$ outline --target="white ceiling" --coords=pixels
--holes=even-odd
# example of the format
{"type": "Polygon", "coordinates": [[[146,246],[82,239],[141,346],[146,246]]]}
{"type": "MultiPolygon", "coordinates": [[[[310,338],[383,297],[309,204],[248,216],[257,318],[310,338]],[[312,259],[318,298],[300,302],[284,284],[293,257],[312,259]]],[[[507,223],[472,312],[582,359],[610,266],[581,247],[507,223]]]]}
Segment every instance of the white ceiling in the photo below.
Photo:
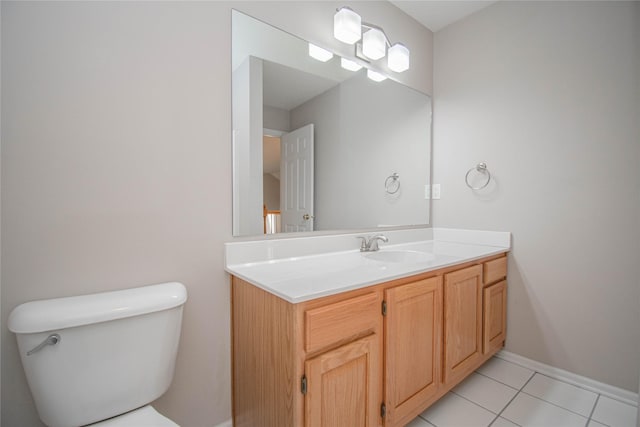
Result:
{"type": "Polygon", "coordinates": [[[496,2],[498,0],[474,0],[470,1],[466,0],[390,0],[390,2],[418,21],[433,32],[436,32],[443,28],[496,2]]]}

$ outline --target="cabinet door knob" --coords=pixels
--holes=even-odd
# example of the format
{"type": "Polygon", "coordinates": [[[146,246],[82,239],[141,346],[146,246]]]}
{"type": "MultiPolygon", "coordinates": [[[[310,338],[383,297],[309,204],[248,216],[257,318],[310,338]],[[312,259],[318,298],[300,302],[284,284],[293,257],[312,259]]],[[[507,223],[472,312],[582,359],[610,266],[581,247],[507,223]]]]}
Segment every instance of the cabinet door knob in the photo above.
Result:
{"type": "Polygon", "coordinates": [[[316,218],[314,217],[316,216],[310,215],[307,213],[303,215],[303,219],[306,221],[307,221],[312,218],[316,218]]]}

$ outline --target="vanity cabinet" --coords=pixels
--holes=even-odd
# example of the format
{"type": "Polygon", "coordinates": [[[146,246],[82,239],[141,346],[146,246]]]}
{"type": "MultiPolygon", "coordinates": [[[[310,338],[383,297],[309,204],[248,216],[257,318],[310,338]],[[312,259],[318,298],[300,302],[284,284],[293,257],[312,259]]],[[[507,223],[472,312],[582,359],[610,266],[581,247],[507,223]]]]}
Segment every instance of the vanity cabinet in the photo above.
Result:
{"type": "Polygon", "coordinates": [[[503,256],[484,263],[484,277],[483,304],[483,312],[484,316],[483,323],[483,354],[488,354],[493,353],[498,350],[503,346],[506,336],[506,322],[507,288],[506,276],[507,274],[507,257],[503,256]]]}
{"type": "Polygon", "coordinates": [[[379,383],[380,349],[376,335],[370,335],[322,354],[305,362],[305,376],[308,386],[305,395],[305,427],[332,427],[336,426],[355,427],[375,426],[380,424],[379,402],[381,402],[378,384],[379,383]]]}
{"type": "Polygon", "coordinates": [[[335,426],[356,427],[376,426],[381,424],[380,405],[382,401],[382,391],[381,376],[382,369],[381,300],[379,292],[371,292],[366,294],[304,311],[304,338],[306,355],[321,354],[308,358],[304,364],[305,368],[301,388],[304,398],[305,413],[304,422],[305,427],[331,427],[335,426]]]}
{"type": "Polygon", "coordinates": [[[378,289],[363,289],[296,304],[292,304],[237,277],[232,277],[232,340],[233,418],[235,427],[317,427],[366,427],[383,426],[381,413],[383,368],[382,346],[383,342],[382,292],[378,289]]]}
{"type": "Polygon", "coordinates": [[[486,354],[501,348],[506,338],[506,314],[507,292],[507,282],[503,280],[484,289],[484,301],[483,352],[486,354]]]}
{"type": "Polygon", "coordinates": [[[496,353],[504,344],[506,328],[506,254],[484,259],[296,304],[290,303],[237,277],[232,277],[232,338],[233,412],[234,426],[297,427],[389,427],[404,426],[496,353]]]}
{"type": "Polygon", "coordinates": [[[475,265],[443,275],[444,277],[444,384],[456,383],[475,369],[483,356],[482,338],[483,334],[483,292],[482,265],[475,265]]]}
{"type": "Polygon", "coordinates": [[[386,426],[401,426],[409,422],[424,409],[425,404],[436,395],[440,388],[441,382],[442,304],[442,276],[437,276],[385,290],[386,313],[385,320],[385,359],[386,363],[385,384],[386,426]]]}

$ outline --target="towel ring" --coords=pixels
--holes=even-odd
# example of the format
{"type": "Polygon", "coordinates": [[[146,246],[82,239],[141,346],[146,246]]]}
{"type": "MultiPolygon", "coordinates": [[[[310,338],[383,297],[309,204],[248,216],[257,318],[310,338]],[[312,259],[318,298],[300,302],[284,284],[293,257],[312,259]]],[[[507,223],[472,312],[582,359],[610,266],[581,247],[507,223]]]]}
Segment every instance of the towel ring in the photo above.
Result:
{"type": "Polygon", "coordinates": [[[394,173],[386,178],[385,183],[385,191],[389,194],[394,194],[398,192],[400,188],[400,183],[398,174],[394,172],[394,173]]]}
{"type": "Polygon", "coordinates": [[[465,178],[466,185],[473,190],[479,190],[484,188],[488,185],[491,180],[491,175],[487,167],[486,163],[482,162],[477,164],[475,168],[472,168],[466,173],[465,178]],[[481,185],[476,187],[472,186],[469,182],[469,177],[470,173],[475,170],[482,174],[486,174],[486,182],[481,185]]]}

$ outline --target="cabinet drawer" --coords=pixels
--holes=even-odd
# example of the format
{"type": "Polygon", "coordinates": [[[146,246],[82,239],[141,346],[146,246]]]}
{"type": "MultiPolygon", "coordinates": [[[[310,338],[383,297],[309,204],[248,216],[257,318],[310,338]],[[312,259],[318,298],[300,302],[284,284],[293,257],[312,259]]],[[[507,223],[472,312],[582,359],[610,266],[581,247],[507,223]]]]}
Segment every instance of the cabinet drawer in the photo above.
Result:
{"type": "Polygon", "coordinates": [[[484,263],[484,281],[483,279],[485,285],[489,284],[501,279],[505,278],[507,274],[507,257],[505,256],[500,258],[490,261],[484,263]]]}
{"type": "Polygon", "coordinates": [[[305,351],[309,353],[362,334],[368,331],[376,332],[381,319],[380,293],[370,293],[364,295],[306,311],[305,316],[305,351]]]}

